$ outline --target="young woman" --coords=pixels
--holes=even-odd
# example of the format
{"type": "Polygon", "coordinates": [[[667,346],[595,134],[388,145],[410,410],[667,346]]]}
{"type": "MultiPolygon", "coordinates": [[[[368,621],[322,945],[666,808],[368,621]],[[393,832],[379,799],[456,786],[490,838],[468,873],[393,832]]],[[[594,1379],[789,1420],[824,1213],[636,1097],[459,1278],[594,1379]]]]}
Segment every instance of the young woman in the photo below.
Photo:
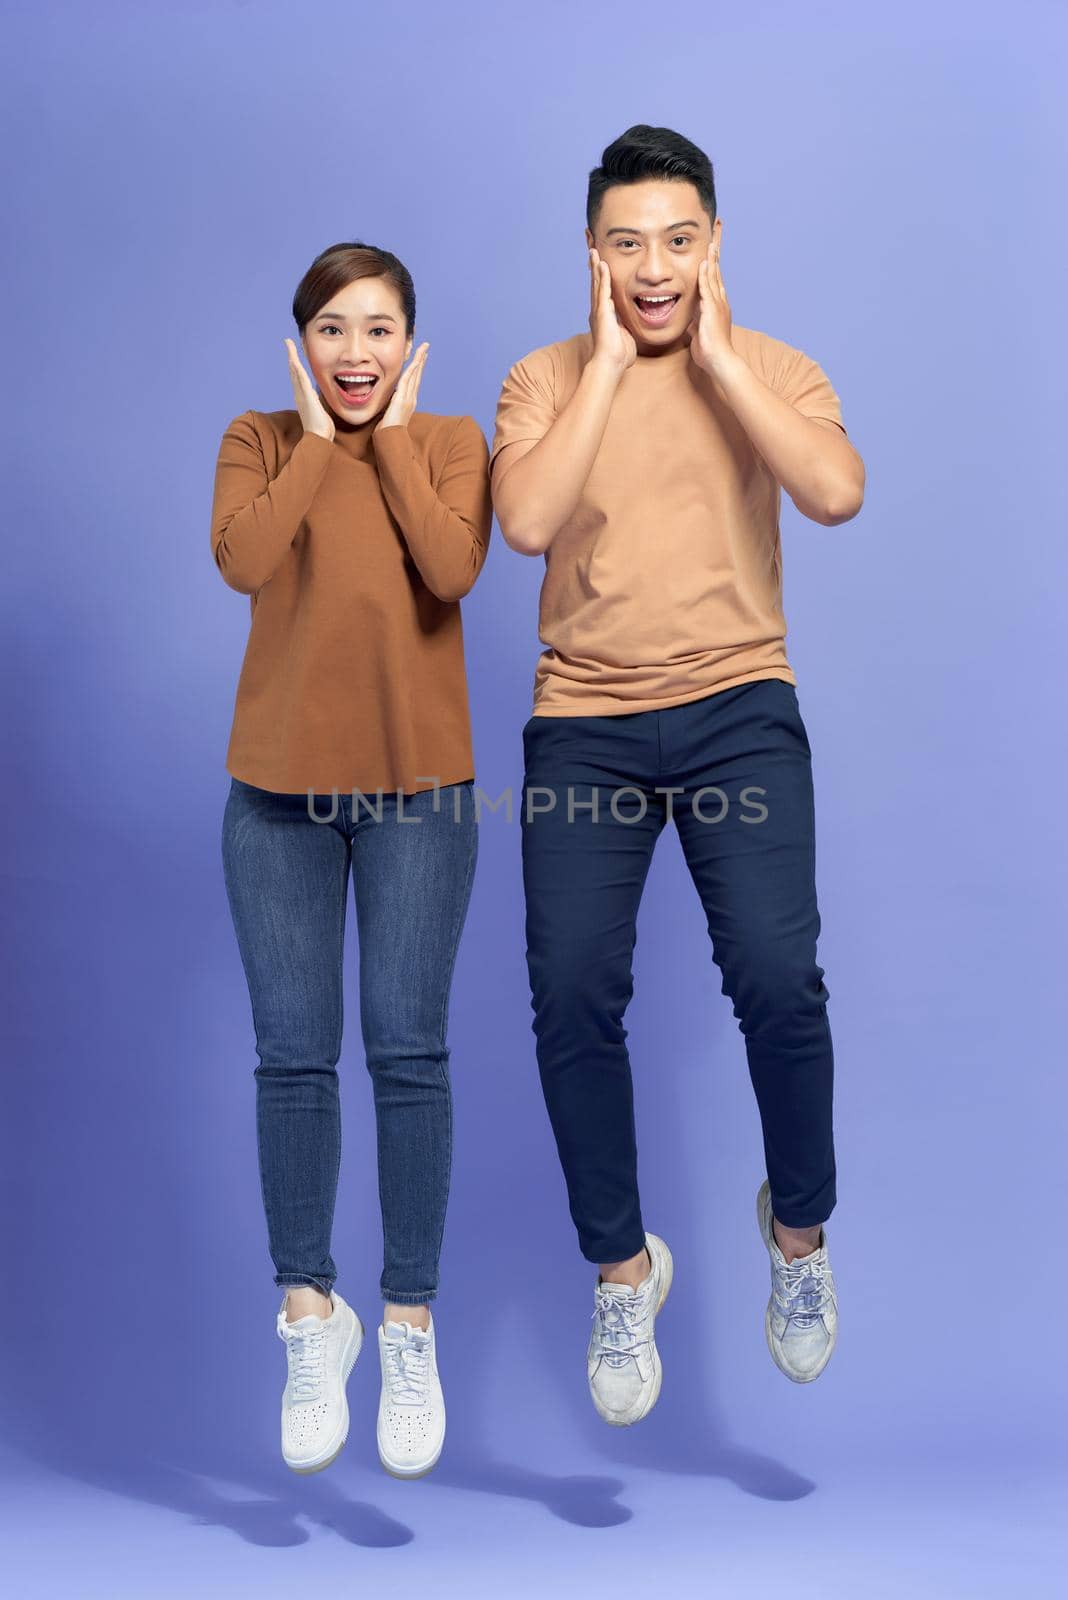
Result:
{"type": "Polygon", "coordinates": [[[420,1476],[439,1459],[446,1424],[430,1305],[436,1294],[451,1161],[451,1104],[446,1029],[451,979],[478,856],[473,767],[460,606],[484,566],[491,526],[487,444],[473,418],[415,412],[428,343],[408,362],[414,337],[415,295],[410,275],[394,254],[359,242],[333,245],[316,258],[296,290],[292,310],[314,386],[291,339],[285,341],[297,409],[242,413],[224,431],[216,471],[210,543],[219,572],[230,587],[251,597],[251,628],[238,686],[226,765],[232,779],[221,831],[225,884],[250,995],[259,1064],[255,1070],[259,1166],[275,1283],[285,1291],[276,1329],[286,1345],[288,1374],[282,1402],[282,1457],[295,1472],[316,1472],[334,1460],[348,1436],[346,1383],[363,1341],[363,1324],[334,1286],[331,1233],[340,1158],[339,1058],[342,1040],[344,932],[350,865],[357,919],[362,1035],[375,1103],[384,1260],[381,1282],[379,1454],[395,1476],[420,1476]]]}

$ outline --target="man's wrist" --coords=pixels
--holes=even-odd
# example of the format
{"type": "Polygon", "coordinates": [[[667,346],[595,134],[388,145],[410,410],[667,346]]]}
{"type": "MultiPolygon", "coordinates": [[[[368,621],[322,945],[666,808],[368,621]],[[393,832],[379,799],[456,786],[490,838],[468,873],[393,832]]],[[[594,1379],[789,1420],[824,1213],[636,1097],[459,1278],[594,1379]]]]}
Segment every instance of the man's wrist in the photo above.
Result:
{"type": "Polygon", "coordinates": [[[588,361],[586,370],[590,371],[599,379],[607,380],[614,385],[618,384],[625,369],[605,356],[594,353],[588,361]]]}
{"type": "Polygon", "coordinates": [[[725,387],[729,387],[732,380],[740,371],[747,368],[747,364],[742,356],[734,349],[730,349],[712,360],[705,369],[714,379],[725,387]]]}

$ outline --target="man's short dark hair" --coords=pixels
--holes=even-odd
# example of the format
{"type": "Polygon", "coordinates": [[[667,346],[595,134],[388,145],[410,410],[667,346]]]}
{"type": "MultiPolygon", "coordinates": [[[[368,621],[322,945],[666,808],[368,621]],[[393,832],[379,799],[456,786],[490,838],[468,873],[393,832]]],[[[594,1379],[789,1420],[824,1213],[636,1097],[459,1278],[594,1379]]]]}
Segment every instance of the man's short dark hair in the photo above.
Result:
{"type": "Polygon", "coordinates": [[[600,165],[589,173],[587,204],[587,226],[594,233],[604,193],[611,187],[658,178],[692,182],[712,225],[716,218],[716,202],[712,162],[701,149],[674,130],[642,124],[632,126],[604,149],[600,165]]]}

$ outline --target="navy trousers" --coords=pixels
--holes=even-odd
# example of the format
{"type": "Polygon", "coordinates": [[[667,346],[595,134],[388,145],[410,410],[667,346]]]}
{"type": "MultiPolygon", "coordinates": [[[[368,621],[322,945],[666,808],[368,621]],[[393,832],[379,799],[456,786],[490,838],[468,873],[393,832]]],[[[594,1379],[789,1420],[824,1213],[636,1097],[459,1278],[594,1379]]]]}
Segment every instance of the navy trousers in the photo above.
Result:
{"type": "Polygon", "coordinates": [[[627,1260],[643,1248],[631,1072],[623,1017],[633,990],[632,962],[638,908],[656,840],[672,819],[707,919],[713,954],[742,1033],[759,1112],[774,1215],[788,1227],[807,1227],[827,1220],[836,1202],[832,1116],[833,1056],[823,969],[817,962],[818,933],[811,750],[793,685],[777,678],[750,682],[663,710],[595,716],[532,716],[523,727],[525,765],[521,819],[527,955],[539,1071],[582,1254],[593,1263],[627,1260]]]}

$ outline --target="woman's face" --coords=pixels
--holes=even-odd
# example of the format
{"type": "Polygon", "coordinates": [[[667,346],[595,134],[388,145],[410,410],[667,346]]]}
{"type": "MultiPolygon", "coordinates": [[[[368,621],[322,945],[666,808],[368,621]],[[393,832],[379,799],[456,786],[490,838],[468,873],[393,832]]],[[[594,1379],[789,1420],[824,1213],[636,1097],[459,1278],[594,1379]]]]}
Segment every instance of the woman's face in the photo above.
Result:
{"type": "Polygon", "coordinates": [[[359,423],[381,412],[388,403],[402,369],[411,352],[414,335],[404,336],[405,317],[399,293],[385,277],[367,277],[355,280],[331,296],[323,309],[308,322],[302,340],[305,355],[322,400],[334,417],[359,423]],[[374,383],[351,382],[345,387],[338,382],[338,374],[373,377],[374,383]]]}

